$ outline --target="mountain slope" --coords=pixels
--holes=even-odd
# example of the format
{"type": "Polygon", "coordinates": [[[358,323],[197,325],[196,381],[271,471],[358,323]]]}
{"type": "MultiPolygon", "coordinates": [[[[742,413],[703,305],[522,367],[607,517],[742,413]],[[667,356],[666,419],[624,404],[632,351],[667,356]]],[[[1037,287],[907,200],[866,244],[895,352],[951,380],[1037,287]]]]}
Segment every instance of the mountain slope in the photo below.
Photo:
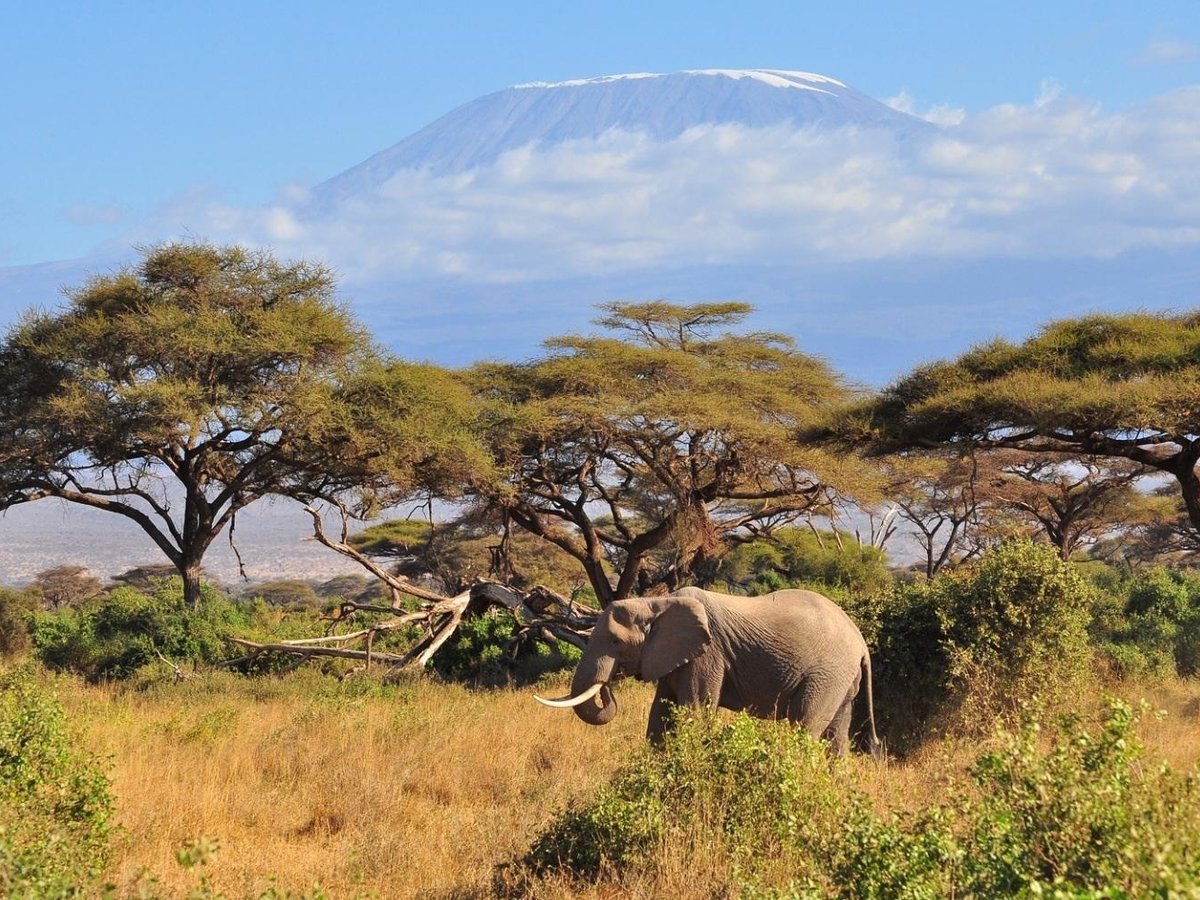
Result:
{"type": "Polygon", "coordinates": [[[925,133],[933,128],[927,122],[898,111],[837,80],[816,74],[775,70],[727,70],[713,69],[664,74],[636,74],[609,76],[556,83],[537,82],[508,88],[464,104],[407,138],[313,189],[318,206],[382,184],[397,170],[422,167],[438,175],[460,172],[495,161],[502,153],[530,144],[552,144],[575,139],[594,139],[612,128],[641,133],[658,140],[674,138],[691,127],[734,123],[757,128],[787,123],[800,127],[882,127],[906,133],[925,133]]]}

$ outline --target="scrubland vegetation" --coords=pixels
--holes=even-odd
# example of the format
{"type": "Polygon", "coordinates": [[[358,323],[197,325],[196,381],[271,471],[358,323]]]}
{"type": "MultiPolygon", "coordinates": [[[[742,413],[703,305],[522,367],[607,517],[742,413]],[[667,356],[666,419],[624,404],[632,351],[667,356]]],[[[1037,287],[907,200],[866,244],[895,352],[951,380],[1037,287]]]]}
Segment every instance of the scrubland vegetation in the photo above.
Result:
{"type": "Polygon", "coordinates": [[[913,371],[880,391],[859,391],[784,335],[742,330],[744,303],[612,303],[602,307],[598,334],[552,337],[538,359],[452,370],[390,358],[336,301],[329,272],[236,248],[175,244],[148,250],[141,265],[76,288],[63,311],[30,313],[0,345],[0,508],[54,496],[138,523],[167,562],[128,570],[108,585],[67,564],[0,595],[0,894],[17,897],[1085,897],[1200,896],[1200,573],[1200,406],[1200,316],[1144,313],[1054,322],[1020,345],[999,340],[913,371]],[[562,687],[598,607],[691,584],[744,595],[809,586],[839,601],[872,648],[877,716],[890,759],[831,759],[816,741],[786,724],[683,711],[663,749],[642,740],[650,687],[623,684],[617,722],[601,729],[532,704],[530,694],[562,687]],[[316,539],[371,574],[317,585],[285,580],[233,591],[208,583],[202,557],[247,505],[274,494],[308,504],[316,539]],[[329,534],[322,515],[371,517],[403,500],[427,514],[329,534]]]}
{"type": "Polygon", "coordinates": [[[443,677],[413,674],[388,681],[335,660],[279,675],[214,670],[213,633],[297,633],[315,614],[213,596],[194,612],[177,581],[159,581],[150,595],[122,586],[73,608],[37,609],[17,592],[6,592],[0,607],[26,629],[5,664],[0,747],[5,789],[0,808],[0,878],[10,896],[125,896],[704,897],[1188,896],[1200,888],[1200,682],[1188,677],[1200,608],[1200,577],[1158,568],[1132,574],[1063,562],[1050,546],[1020,540],[928,581],[901,581],[844,600],[876,647],[877,708],[892,755],[884,766],[863,755],[831,760],[820,743],[789,725],[728,715],[684,715],[664,750],[654,750],[642,739],[650,686],[624,684],[621,715],[602,729],[532,703],[529,687],[557,693],[568,678],[571,658],[503,660],[498,649],[510,633],[495,612],[448,647],[443,677]],[[174,666],[141,647],[171,647],[174,666]]]}

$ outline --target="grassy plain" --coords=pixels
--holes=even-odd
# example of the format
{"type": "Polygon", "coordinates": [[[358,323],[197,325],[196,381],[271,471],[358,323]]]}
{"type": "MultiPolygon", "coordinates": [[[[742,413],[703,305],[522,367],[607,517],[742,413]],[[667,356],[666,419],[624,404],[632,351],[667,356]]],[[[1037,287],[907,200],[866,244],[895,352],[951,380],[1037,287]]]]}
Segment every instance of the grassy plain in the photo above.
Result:
{"type": "MultiPolygon", "coordinates": [[[[618,695],[622,710],[612,725],[590,728],[568,713],[535,705],[528,690],[475,691],[422,679],[387,687],[372,679],[342,682],[312,672],[297,672],[282,679],[210,675],[176,684],[155,681],[137,688],[60,683],[60,695],[91,748],[109,759],[120,827],[110,878],[123,896],[155,881],[160,895],[185,896],[204,874],[211,888],[230,897],[257,896],[272,887],[307,894],[318,884],[330,897],[463,898],[490,895],[494,867],[522,853],[539,830],[573,797],[588,798],[608,780],[630,750],[640,745],[650,693],[646,685],[626,683],[618,695]],[[188,871],[175,860],[180,847],[199,840],[218,847],[204,866],[188,871]]],[[[850,761],[863,789],[881,809],[915,808],[938,800],[945,773],[967,765],[981,746],[939,739],[913,757],[880,768],[861,756],[850,761]]],[[[1200,681],[1118,687],[1115,693],[1165,711],[1163,717],[1145,716],[1140,727],[1150,757],[1186,771],[1200,762],[1200,681]]],[[[652,882],[633,880],[588,888],[550,881],[537,884],[537,897],[713,897],[730,890],[727,872],[705,869],[703,848],[667,847],[652,882]]],[[[1099,695],[1080,701],[1081,710],[1099,703],[1099,695]]]]}

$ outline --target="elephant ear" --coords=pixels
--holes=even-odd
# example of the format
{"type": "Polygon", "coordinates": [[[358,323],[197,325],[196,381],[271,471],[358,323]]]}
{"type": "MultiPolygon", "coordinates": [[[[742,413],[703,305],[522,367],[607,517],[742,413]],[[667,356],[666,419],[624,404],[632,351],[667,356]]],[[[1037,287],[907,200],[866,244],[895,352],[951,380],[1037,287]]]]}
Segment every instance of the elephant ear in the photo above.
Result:
{"type": "Polygon", "coordinates": [[[640,677],[646,681],[656,681],[700,655],[711,639],[706,610],[700,602],[688,597],[673,598],[668,606],[654,619],[642,651],[640,677]]]}

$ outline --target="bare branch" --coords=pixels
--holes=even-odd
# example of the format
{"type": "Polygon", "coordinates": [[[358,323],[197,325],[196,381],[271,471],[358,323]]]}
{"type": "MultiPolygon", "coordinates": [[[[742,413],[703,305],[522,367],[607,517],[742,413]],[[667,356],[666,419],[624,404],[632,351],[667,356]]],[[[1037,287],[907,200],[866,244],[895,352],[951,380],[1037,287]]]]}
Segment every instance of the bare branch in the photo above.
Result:
{"type": "Polygon", "coordinates": [[[436,602],[451,600],[445,596],[418,586],[402,576],[391,573],[363,554],[356,550],[344,541],[334,541],[326,533],[320,511],[307,505],[304,510],[312,517],[314,525],[314,537],[321,544],[348,558],[353,560],[366,569],[394,590],[423,599],[436,602]]]}

